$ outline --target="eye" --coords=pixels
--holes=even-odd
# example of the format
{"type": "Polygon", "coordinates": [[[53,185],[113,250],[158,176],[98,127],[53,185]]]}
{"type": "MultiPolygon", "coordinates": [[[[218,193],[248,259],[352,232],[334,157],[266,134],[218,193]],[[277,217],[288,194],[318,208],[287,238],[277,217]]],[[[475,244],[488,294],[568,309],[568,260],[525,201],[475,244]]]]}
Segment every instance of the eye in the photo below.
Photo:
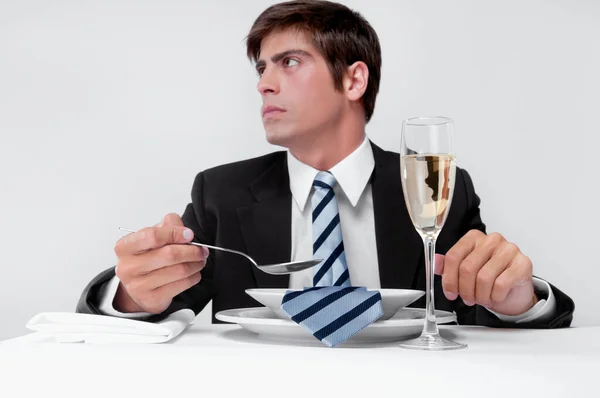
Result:
{"type": "Polygon", "coordinates": [[[256,69],[257,73],[257,74],[260,78],[264,72],[265,67],[264,69],[264,67],[260,67],[256,69]]]}
{"type": "Polygon", "coordinates": [[[283,62],[286,67],[290,67],[299,64],[299,62],[297,59],[291,58],[285,58],[283,62]]]}

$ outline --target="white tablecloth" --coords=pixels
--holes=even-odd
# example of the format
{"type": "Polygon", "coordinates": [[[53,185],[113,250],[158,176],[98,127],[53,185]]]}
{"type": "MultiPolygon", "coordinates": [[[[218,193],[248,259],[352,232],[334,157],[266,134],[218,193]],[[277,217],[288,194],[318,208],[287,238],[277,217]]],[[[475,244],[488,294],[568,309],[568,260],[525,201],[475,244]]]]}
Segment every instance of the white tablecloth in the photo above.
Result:
{"type": "Polygon", "coordinates": [[[402,349],[391,343],[355,348],[329,348],[316,341],[312,344],[278,342],[265,340],[235,325],[192,325],[190,329],[169,343],[146,345],[109,345],[34,343],[36,334],[0,342],[0,397],[44,397],[49,395],[87,397],[103,397],[116,396],[141,397],[274,396],[282,398],[287,396],[318,397],[330,396],[451,397],[555,397],[568,395],[572,397],[600,397],[600,326],[551,330],[527,330],[458,326],[441,326],[444,335],[469,345],[467,351],[427,352],[402,349]]]}

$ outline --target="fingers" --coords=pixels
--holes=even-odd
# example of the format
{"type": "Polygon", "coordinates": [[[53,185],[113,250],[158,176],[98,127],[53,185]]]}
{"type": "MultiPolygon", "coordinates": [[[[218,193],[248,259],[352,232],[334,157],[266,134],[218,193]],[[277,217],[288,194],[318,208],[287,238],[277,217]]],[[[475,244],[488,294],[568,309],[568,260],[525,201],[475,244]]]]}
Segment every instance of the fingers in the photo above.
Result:
{"type": "MultiPolygon", "coordinates": [[[[477,277],[480,271],[492,257],[497,249],[501,244],[499,239],[504,239],[497,235],[488,237],[463,260],[459,267],[459,276],[458,283],[459,289],[458,293],[467,305],[473,305],[476,301],[475,288],[476,290],[477,277]]],[[[504,268],[508,264],[508,260],[505,260],[504,268]]]]}
{"type": "Polygon", "coordinates": [[[190,288],[200,282],[201,278],[201,274],[198,272],[186,277],[188,278],[178,280],[162,286],[158,288],[154,291],[158,296],[167,297],[174,297],[190,288]]]}
{"type": "Polygon", "coordinates": [[[191,245],[169,245],[162,248],[150,251],[141,255],[127,257],[120,259],[115,271],[129,296],[136,305],[151,313],[159,313],[166,309],[174,296],[180,293],[180,291],[169,296],[169,292],[174,292],[180,288],[191,287],[201,279],[200,272],[206,264],[204,248],[191,245]],[[172,286],[167,289],[163,289],[164,286],[172,286]]]}
{"type": "Polygon", "coordinates": [[[437,253],[435,255],[434,263],[435,261],[434,268],[434,274],[438,275],[442,275],[443,273],[445,262],[445,256],[437,253]]]}
{"type": "Polygon", "coordinates": [[[503,274],[511,262],[519,253],[519,249],[515,244],[508,242],[504,242],[496,251],[490,260],[481,268],[477,274],[475,282],[475,298],[470,300],[465,297],[463,299],[489,308],[493,305],[492,300],[492,292],[495,286],[498,277],[503,274]]]}
{"type": "Polygon", "coordinates": [[[481,238],[480,234],[484,235],[481,231],[473,230],[463,236],[446,254],[444,260],[444,265],[442,277],[442,285],[444,293],[449,300],[453,300],[457,298],[459,291],[459,268],[464,259],[475,249],[477,242],[481,238]]]}
{"type": "Polygon", "coordinates": [[[186,279],[196,273],[198,273],[205,267],[205,261],[192,262],[180,263],[158,269],[136,279],[128,288],[133,291],[150,291],[180,280],[186,279]]]}
{"type": "Polygon", "coordinates": [[[151,273],[161,268],[183,263],[205,261],[208,255],[208,251],[201,247],[193,245],[170,244],[154,250],[141,254],[129,259],[129,263],[135,271],[135,275],[142,275],[151,273]]]}
{"type": "Polygon", "coordinates": [[[184,226],[184,225],[180,216],[174,213],[169,213],[163,218],[159,224],[159,226],[184,226]]]}
{"type": "Polygon", "coordinates": [[[443,265],[438,266],[438,271],[442,273],[442,287],[447,298],[454,301],[459,295],[467,306],[478,304],[504,314],[514,314],[523,313],[535,303],[535,296],[533,292],[532,273],[532,264],[530,259],[522,254],[517,245],[508,241],[501,235],[497,233],[486,235],[479,231],[470,231],[452,248],[447,253],[443,260],[443,265]]]}
{"type": "Polygon", "coordinates": [[[496,278],[491,294],[491,300],[494,302],[499,303],[505,300],[510,291],[515,287],[531,283],[532,275],[532,263],[530,259],[521,253],[514,257],[508,267],[501,275],[496,278]]]}
{"type": "Polygon", "coordinates": [[[125,301],[130,304],[135,303],[136,307],[152,313],[159,313],[163,311],[170,305],[172,298],[200,281],[201,277],[200,272],[206,264],[206,259],[209,253],[207,248],[187,244],[194,239],[193,231],[185,227],[179,215],[170,212],[157,225],[143,229],[125,236],[116,243],[114,250],[118,258],[115,273],[120,280],[127,297],[125,301]]]}
{"type": "Polygon", "coordinates": [[[193,239],[193,230],[182,226],[174,226],[166,225],[164,226],[148,227],[122,237],[116,244],[114,250],[116,255],[120,257],[139,254],[154,249],[162,247],[166,245],[180,243],[187,243],[193,239]]]}

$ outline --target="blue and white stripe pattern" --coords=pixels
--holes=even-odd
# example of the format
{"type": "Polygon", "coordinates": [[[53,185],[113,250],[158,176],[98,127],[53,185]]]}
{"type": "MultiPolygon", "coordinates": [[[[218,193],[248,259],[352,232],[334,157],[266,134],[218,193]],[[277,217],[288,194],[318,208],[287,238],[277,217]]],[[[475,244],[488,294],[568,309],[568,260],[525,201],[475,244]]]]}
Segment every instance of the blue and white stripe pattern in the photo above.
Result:
{"type": "Polygon", "coordinates": [[[314,267],[313,286],[351,286],[344,248],[337,201],[333,189],[336,183],[335,177],[330,172],[319,172],[313,183],[315,190],[312,199],[313,258],[323,258],[322,262],[314,267]]]}
{"type": "Polygon", "coordinates": [[[288,291],[282,301],[282,308],[293,321],[308,329],[315,337],[330,347],[334,347],[350,338],[375,321],[383,315],[380,292],[376,290],[369,291],[364,287],[321,287],[310,287],[300,291],[288,291]]]}

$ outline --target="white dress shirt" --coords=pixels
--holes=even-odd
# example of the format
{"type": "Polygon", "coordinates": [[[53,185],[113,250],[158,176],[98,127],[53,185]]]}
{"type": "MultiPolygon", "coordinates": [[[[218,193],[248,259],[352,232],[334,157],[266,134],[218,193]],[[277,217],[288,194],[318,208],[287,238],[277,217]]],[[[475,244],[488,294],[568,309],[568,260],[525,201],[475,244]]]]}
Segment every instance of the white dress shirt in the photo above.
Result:
{"type": "MultiPolygon", "coordinates": [[[[375,229],[372,192],[369,180],[375,165],[372,149],[367,136],[357,149],[329,170],[337,181],[334,191],[337,201],[348,269],[352,285],[373,288],[381,288],[380,284],[375,229]]],[[[287,158],[291,192],[293,197],[292,204],[292,230],[291,261],[313,258],[312,217],[311,198],[314,192],[313,181],[319,171],[301,162],[288,151],[287,158]]],[[[537,291],[547,294],[548,300],[539,300],[537,304],[523,314],[512,316],[508,316],[491,311],[502,320],[516,323],[543,320],[552,316],[555,311],[555,299],[547,282],[534,277],[534,285],[537,291]]],[[[105,287],[101,294],[100,310],[110,315],[134,318],[149,315],[145,313],[122,313],[115,310],[112,304],[119,282],[116,276],[105,287]]],[[[298,289],[312,286],[312,278],[314,270],[310,269],[290,274],[289,288],[298,289]]]]}

